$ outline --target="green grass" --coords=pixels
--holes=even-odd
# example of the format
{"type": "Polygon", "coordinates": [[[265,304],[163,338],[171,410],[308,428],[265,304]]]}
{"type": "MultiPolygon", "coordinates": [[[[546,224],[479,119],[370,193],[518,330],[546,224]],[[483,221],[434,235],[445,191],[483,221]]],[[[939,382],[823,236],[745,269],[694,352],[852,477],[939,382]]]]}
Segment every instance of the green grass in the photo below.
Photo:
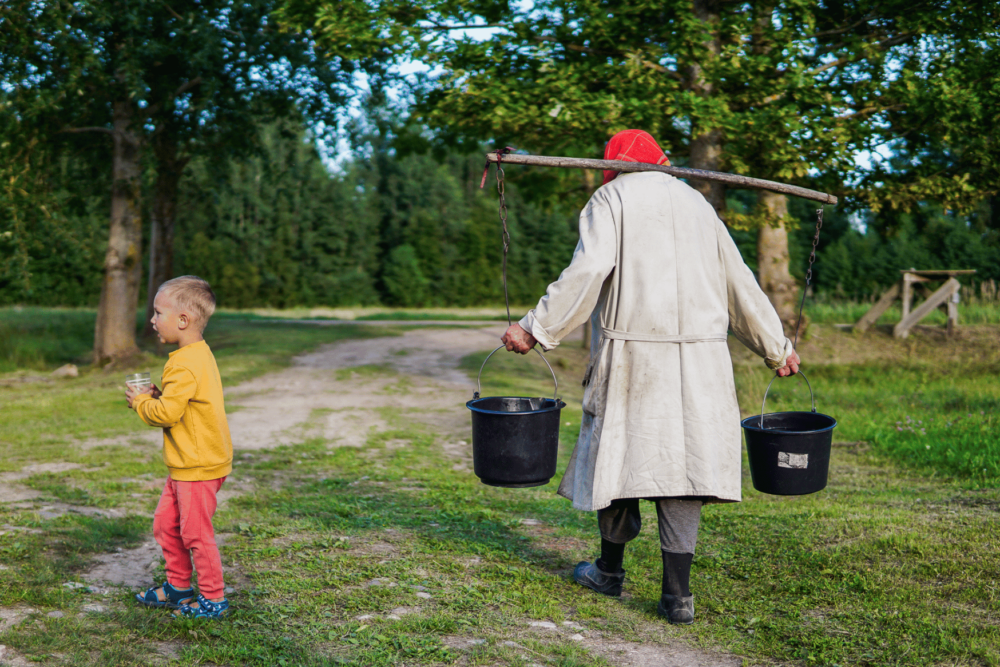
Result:
{"type": "MultiPolygon", "coordinates": [[[[1000,410],[1000,385],[997,381],[1000,365],[995,361],[976,361],[971,363],[941,366],[924,363],[886,363],[862,366],[832,366],[816,368],[810,375],[817,392],[831,409],[835,407],[841,413],[838,438],[868,441],[875,451],[932,477],[954,478],[974,488],[1000,486],[1000,440],[997,436],[1000,410]]],[[[805,404],[809,398],[804,393],[792,402],[779,392],[771,404],[775,411],[805,404]]]]}
{"type": "MultiPolygon", "coordinates": [[[[1000,366],[995,362],[940,366],[902,361],[862,365],[821,365],[807,370],[816,395],[817,410],[837,418],[836,438],[845,441],[862,441],[870,445],[874,452],[932,478],[948,479],[973,488],[1000,485],[1000,443],[996,437],[1000,407],[1000,387],[996,380],[1000,366]]],[[[768,396],[766,411],[809,410],[810,399],[805,383],[792,379],[776,381],[768,396]]],[[[737,368],[737,389],[746,414],[759,414],[765,379],[757,369],[737,368]]]]}
{"type": "MultiPolygon", "coordinates": [[[[216,518],[217,530],[229,536],[222,552],[235,612],[225,623],[166,622],[160,613],[135,607],[124,593],[108,598],[62,586],[78,578],[96,555],[147,540],[162,471],[157,452],[121,443],[81,449],[76,439],[131,431],[113,379],[91,369],[75,380],[0,385],[0,399],[20,401],[18,409],[0,411],[0,460],[8,471],[37,462],[69,461],[81,467],[60,472],[38,472],[21,481],[54,502],[120,511],[120,517],[68,514],[45,520],[35,507],[0,507],[0,606],[37,608],[32,620],[0,634],[0,642],[46,665],[146,665],[159,647],[172,647],[182,664],[255,665],[605,665],[611,662],[568,638],[571,630],[536,631],[531,621],[577,622],[588,637],[648,645],[683,641],[743,657],[747,665],[1000,665],[999,491],[995,451],[998,351],[989,336],[944,344],[920,333],[899,343],[877,330],[860,337],[822,328],[804,347],[819,410],[839,419],[833,453],[830,486],[805,498],[758,494],[744,479],[745,503],[705,508],[693,576],[698,619],[691,628],[668,627],[655,615],[660,563],[653,510],[644,502],[644,532],[626,551],[627,596],[619,601],[598,596],[570,582],[572,565],[597,553],[596,521],[553,494],[579,427],[579,384],[586,353],[571,345],[549,354],[570,407],[563,411],[559,473],[550,485],[532,489],[499,489],[482,485],[442,449],[443,437],[422,423],[422,410],[383,408],[387,430],[371,435],[364,447],[331,449],[318,438],[240,458],[236,478],[249,482],[249,491],[225,505],[216,518]],[[85,604],[105,604],[107,613],[82,613],[85,604]],[[18,412],[34,410],[34,426],[25,425],[18,412]],[[88,404],[87,411],[65,405],[68,398],[88,404]],[[882,356],[852,358],[877,348],[882,356]]],[[[225,318],[213,324],[220,365],[240,378],[282,366],[293,352],[339,337],[373,335],[370,328],[314,327],[225,318]]],[[[486,394],[549,395],[552,378],[539,358],[496,353],[482,375],[486,394]]],[[[337,382],[376,383],[387,393],[413,391],[410,379],[380,365],[335,373],[337,382]]],[[[738,363],[735,373],[744,414],[756,413],[769,376],[761,364],[738,363]]],[[[792,378],[774,383],[767,410],[804,409],[809,399],[803,382],[792,378]]],[[[474,379],[486,352],[465,357],[461,365],[474,379]]]]}
{"type": "MultiPolygon", "coordinates": [[[[283,366],[291,356],[320,344],[344,339],[398,334],[398,329],[373,330],[345,325],[326,327],[299,324],[280,318],[270,318],[251,313],[223,312],[213,315],[205,335],[222,369],[227,363],[223,379],[230,385],[283,366]]],[[[28,307],[0,307],[0,375],[17,371],[46,371],[67,363],[87,365],[91,359],[96,311],[88,309],[63,309],[28,307]]],[[[161,365],[166,358],[166,351],[158,350],[155,341],[139,340],[142,349],[157,358],[147,361],[161,365]]],[[[141,312],[137,317],[137,330],[141,331],[144,322],[141,312]]]]}
{"type": "MultiPolygon", "coordinates": [[[[860,302],[816,299],[807,301],[805,309],[812,321],[823,324],[854,324],[873,306],[873,302],[860,302]]],[[[964,303],[959,304],[959,320],[962,325],[993,324],[1000,324],[1000,302],[964,303]]],[[[901,308],[898,301],[883,313],[878,320],[878,324],[897,324],[901,319],[901,308]]],[[[920,324],[941,325],[946,324],[946,315],[942,310],[938,309],[928,315],[920,324]]],[[[919,300],[914,307],[919,305],[919,300]]]]}
{"type": "Polygon", "coordinates": [[[93,350],[93,337],[96,315],[94,311],[79,309],[55,309],[9,307],[0,309],[0,374],[20,370],[40,370],[52,366],[83,361],[93,350]]]}
{"type": "MultiPolygon", "coordinates": [[[[158,380],[167,352],[158,352],[154,344],[144,343],[144,356],[132,362],[132,367],[107,371],[87,365],[93,334],[94,312],[82,310],[0,308],[0,312],[8,336],[0,338],[10,356],[0,358],[7,368],[25,358],[29,368],[0,375],[0,472],[19,469],[28,462],[57,460],[88,466],[114,461],[107,475],[120,474],[124,476],[162,471],[156,452],[136,448],[136,439],[149,431],[124,404],[124,374],[146,369],[158,380]],[[37,373],[72,361],[81,364],[78,378],[55,379],[37,373]],[[109,444],[98,451],[77,449],[78,441],[108,438],[109,444]]],[[[398,335],[399,329],[344,325],[328,327],[223,316],[213,317],[205,337],[215,354],[225,386],[231,386],[286,366],[295,355],[320,345],[350,338],[398,335]]],[[[119,491],[94,489],[84,502],[101,506],[100,496],[119,491]]],[[[29,481],[38,488],[49,484],[43,475],[29,481]]],[[[62,497],[79,497],[80,490],[66,490],[62,497]]]]}

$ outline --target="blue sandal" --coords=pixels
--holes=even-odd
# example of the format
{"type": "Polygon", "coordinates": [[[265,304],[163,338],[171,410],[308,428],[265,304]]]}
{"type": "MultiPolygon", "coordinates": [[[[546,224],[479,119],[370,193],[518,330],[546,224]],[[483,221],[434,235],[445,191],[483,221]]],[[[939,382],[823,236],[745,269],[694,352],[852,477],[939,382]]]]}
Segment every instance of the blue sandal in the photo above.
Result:
{"type": "Polygon", "coordinates": [[[228,601],[224,599],[220,602],[212,602],[200,594],[196,597],[198,606],[194,607],[189,604],[185,604],[179,607],[177,612],[173,612],[175,617],[220,619],[228,615],[229,605],[228,601]]]}
{"type": "Polygon", "coordinates": [[[136,601],[141,605],[153,608],[161,608],[178,609],[192,600],[195,596],[193,588],[189,588],[181,590],[174,588],[169,582],[165,582],[160,586],[155,586],[149,589],[143,594],[135,594],[136,601]],[[162,601],[156,591],[162,589],[166,599],[162,601]]]}

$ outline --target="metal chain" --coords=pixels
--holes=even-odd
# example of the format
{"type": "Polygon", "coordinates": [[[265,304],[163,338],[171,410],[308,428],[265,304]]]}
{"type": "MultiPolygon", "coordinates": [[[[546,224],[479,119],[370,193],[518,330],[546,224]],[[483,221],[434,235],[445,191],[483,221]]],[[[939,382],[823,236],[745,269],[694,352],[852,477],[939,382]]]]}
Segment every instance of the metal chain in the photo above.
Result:
{"type": "Polygon", "coordinates": [[[797,347],[797,340],[801,324],[802,313],[807,291],[811,283],[812,273],[812,269],[816,256],[816,252],[823,223],[823,207],[816,210],[817,216],[817,220],[816,229],[808,262],[808,267],[805,279],[805,285],[803,290],[795,332],[795,339],[793,343],[793,348],[797,347]]]}
{"type": "Polygon", "coordinates": [[[507,260],[510,243],[510,237],[507,225],[507,207],[505,201],[504,172],[502,165],[502,158],[503,154],[510,152],[511,148],[496,149],[497,161],[497,172],[496,177],[499,196],[499,216],[502,228],[503,257],[502,268],[502,274],[505,302],[508,322],[508,326],[511,326],[511,320],[508,291],[507,272],[507,260]]]}

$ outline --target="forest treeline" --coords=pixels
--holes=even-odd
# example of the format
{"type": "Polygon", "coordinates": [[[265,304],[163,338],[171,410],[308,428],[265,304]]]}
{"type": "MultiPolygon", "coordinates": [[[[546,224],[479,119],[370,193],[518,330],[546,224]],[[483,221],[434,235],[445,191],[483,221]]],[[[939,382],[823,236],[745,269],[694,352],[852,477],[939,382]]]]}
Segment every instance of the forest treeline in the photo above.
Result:
{"type": "MultiPolygon", "coordinates": [[[[323,305],[458,306],[501,303],[501,243],[495,184],[479,189],[485,150],[505,145],[536,154],[598,157],[607,139],[627,127],[651,131],[678,166],[742,174],[822,190],[841,199],[828,209],[812,288],[835,298],[869,299],[898,277],[899,268],[974,268],[976,281],[1000,279],[1000,151],[1000,0],[858,1],[835,2],[680,0],[536,0],[530,4],[493,0],[151,0],[11,0],[0,4],[0,304],[96,305],[94,361],[102,364],[136,355],[135,309],[166,279],[184,273],[202,274],[217,287],[223,307],[323,305]],[[317,153],[318,140],[351,144],[333,169],[317,153]],[[424,74],[403,74],[414,62],[424,65],[424,74]]],[[[531,305],[572,257],[578,211],[601,181],[598,172],[507,168],[511,302],[531,305]]],[[[692,183],[726,223],[788,331],[793,328],[816,212],[810,203],[766,191],[748,192],[697,181],[692,183]]]]}
{"type": "MultiPolygon", "coordinates": [[[[175,272],[202,275],[216,287],[223,308],[376,305],[415,307],[497,305],[503,301],[500,271],[502,249],[494,172],[480,190],[484,153],[399,149],[373,135],[357,152],[365,156],[328,169],[302,124],[285,121],[260,127],[261,154],[250,157],[193,160],[184,171],[177,215],[175,272]]],[[[1000,280],[1000,237],[992,221],[997,214],[985,203],[971,215],[955,215],[929,204],[905,214],[861,212],[852,216],[828,207],[814,274],[815,291],[833,297],[869,299],[898,278],[900,268],[976,268],[976,280],[1000,280]]],[[[0,230],[0,303],[95,307],[100,296],[110,188],[104,171],[68,154],[56,162],[39,202],[46,210],[14,238],[10,229],[0,230]]],[[[511,237],[509,283],[512,303],[531,305],[570,260],[577,238],[577,214],[595,183],[578,174],[578,183],[549,179],[525,167],[507,167],[507,196],[511,237]]],[[[815,206],[808,201],[792,200],[789,213],[798,223],[790,238],[792,274],[802,279],[813,233],[815,206]]],[[[756,232],[731,229],[747,263],[756,270],[756,232]]],[[[749,192],[730,192],[729,208],[736,212],[753,204],[749,192]]]]}

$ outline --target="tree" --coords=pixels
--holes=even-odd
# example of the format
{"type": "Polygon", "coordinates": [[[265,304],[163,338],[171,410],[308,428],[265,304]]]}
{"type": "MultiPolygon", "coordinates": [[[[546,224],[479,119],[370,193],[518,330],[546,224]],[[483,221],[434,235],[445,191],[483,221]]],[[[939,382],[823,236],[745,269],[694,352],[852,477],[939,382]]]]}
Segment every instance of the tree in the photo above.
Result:
{"type": "MultiPolygon", "coordinates": [[[[355,167],[379,214],[380,290],[385,302],[400,305],[472,305],[503,302],[503,290],[498,276],[502,253],[501,230],[492,190],[481,190],[484,146],[480,144],[469,147],[437,141],[401,107],[375,93],[365,102],[365,114],[349,124],[351,144],[357,157],[355,167]],[[399,292],[401,268],[409,266],[412,257],[420,274],[411,271],[415,286],[426,284],[423,300],[399,292]],[[403,245],[413,250],[397,251],[403,245]]],[[[572,255],[578,211],[565,204],[566,192],[553,191],[537,179],[513,178],[507,182],[508,226],[512,238],[508,286],[512,303],[523,304],[537,299],[537,294],[560,273],[572,255]]]]}
{"type": "MultiPolygon", "coordinates": [[[[936,17],[921,37],[893,51],[891,81],[870,76],[859,75],[856,94],[867,100],[868,108],[877,108],[881,114],[868,143],[876,158],[873,167],[858,184],[855,195],[873,211],[912,211],[931,200],[952,211],[971,213],[986,200],[993,202],[1000,189],[1000,116],[996,115],[1000,105],[1000,2],[960,3],[936,17]]],[[[981,216],[1000,230],[1000,215],[981,216]]]]}
{"type": "MultiPolygon", "coordinates": [[[[921,2],[851,0],[844,2],[685,0],[655,1],[545,0],[512,8],[505,2],[414,2],[406,12],[372,4],[385,26],[404,14],[412,27],[384,32],[446,70],[424,98],[420,110],[431,125],[455,136],[487,138],[535,151],[594,154],[611,134],[627,127],[641,127],[653,133],[668,151],[686,154],[688,166],[732,171],[846,193],[845,181],[854,180],[855,158],[899,104],[887,91],[906,97],[905,84],[894,75],[901,58],[913,64],[913,73],[929,71],[908,55],[931,35],[955,34],[981,25],[983,3],[932,0],[921,2]],[[498,27],[492,39],[482,40],[444,31],[439,40],[420,38],[463,22],[498,27]]],[[[725,213],[725,193],[719,186],[694,183],[732,226],[759,228],[758,261],[762,284],[788,326],[797,289],[788,269],[786,198],[763,193],[751,215],[725,213]]],[[[333,6],[325,0],[288,0],[298,8],[311,7],[315,16],[326,16],[333,6]]],[[[324,25],[316,22],[319,38],[324,40],[324,25]]]]}
{"type": "MultiPolygon", "coordinates": [[[[431,123],[461,132],[485,134],[537,151],[567,150],[590,145],[593,153],[614,131],[639,126],[653,133],[669,152],[688,153],[688,166],[749,174],[774,180],[813,185],[810,170],[832,175],[828,187],[853,166],[851,158],[859,145],[859,136],[840,121],[847,104],[817,37],[818,24],[825,21],[822,8],[799,2],[608,2],[548,0],[520,14],[513,12],[505,23],[506,30],[490,41],[454,40],[434,53],[448,71],[423,106],[431,123]]],[[[718,185],[694,184],[732,225],[760,228],[757,263],[762,284],[787,326],[793,324],[796,287],[788,268],[785,197],[763,193],[754,216],[725,215],[725,193],[718,185]]]]}
{"type": "Polygon", "coordinates": [[[267,0],[249,2],[177,0],[167,3],[155,0],[80,2],[16,0],[0,8],[0,26],[7,42],[0,58],[0,81],[15,92],[8,96],[24,127],[33,126],[48,143],[61,135],[100,134],[111,138],[112,187],[110,232],[95,337],[95,362],[120,359],[135,354],[135,318],[142,264],[141,184],[144,152],[151,147],[156,176],[153,212],[150,293],[171,273],[173,228],[180,176],[189,159],[201,151],[217,154],[240,154],[252,149],[256,121],[295,110],[335,126],[337,108],[349,92],[350,78],[355,67],[368,65],[377,70],[377,60],[355,61],[340,58],[332,50],[317,51],[307,35],[279,32],[269,18],[276,4],[267,0]]]}
{"type": "Polygon", "coordinates": [[[255,155],[219,161],[203,156],[192,159],[181,187],[180,205],[177,212],[179,245],[177,260],[181,270],[201,276],[213,284],[221,306],[244,308],[267,305],[275,307],[373,304],[380,300],[374,284],[378,269],[378,219],[373,198],[361,185],[361,179],[351,164],[337,177],[330,174],[302,126],[291,119],[266,125],[258,130],[261,150],[255,155]]]}

